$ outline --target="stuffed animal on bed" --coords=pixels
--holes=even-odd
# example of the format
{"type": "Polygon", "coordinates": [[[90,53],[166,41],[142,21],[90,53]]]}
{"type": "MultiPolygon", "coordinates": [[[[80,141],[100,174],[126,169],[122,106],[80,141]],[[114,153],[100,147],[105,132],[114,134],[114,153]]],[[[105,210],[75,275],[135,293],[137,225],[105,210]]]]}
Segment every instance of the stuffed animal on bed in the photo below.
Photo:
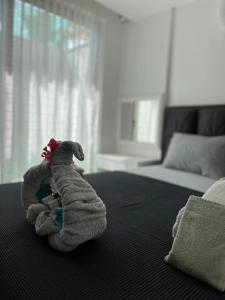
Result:
{"type": "Polygon", "coordinates": [[[42,163],[29,169],[24,176],[24,181],[22,185],[22,203],[26,211],[26,218],[29,223],[34,224],[37,235],[48,235],[48,240],[51,246],[58,250],[67,252],[73,250],[86,241],[97,238],[103,233],[107,226],[105,205],[88,182],[82,177],[82,169],[75,167],[73,160],[73,155],[80,160],[84,159],[82,147],[77,143],[69,141],[61,142],[57,142],[53,138],[45,148],[42,156],[46,158],[42,163]]]}

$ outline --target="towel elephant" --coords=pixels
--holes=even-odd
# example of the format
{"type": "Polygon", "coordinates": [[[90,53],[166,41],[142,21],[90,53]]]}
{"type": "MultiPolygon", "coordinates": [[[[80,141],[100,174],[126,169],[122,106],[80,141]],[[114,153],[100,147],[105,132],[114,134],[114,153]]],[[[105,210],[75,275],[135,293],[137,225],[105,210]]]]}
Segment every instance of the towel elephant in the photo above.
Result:
{"type": "Polygon", "coordinates": [[[84,159],[82,147],[77,143],[68,141],[62,142],[58,142],[52,139],[44,150],[43,156],[46,158],[41,164],[28,170],[24,176],[24,180],[22,188],[22,201],[27,213],[26,217],[28,222],[35,225],[36,234],[43,235],[48,234],[48,239],[51,246],[58,250],[67,252],[73,250],[86,241],[97,238],[103,233],[107,226],[105,205],[88,182],[83,178],[81,169],[75,167],[73,160],[73,155],[80,160],[84,159]]]}

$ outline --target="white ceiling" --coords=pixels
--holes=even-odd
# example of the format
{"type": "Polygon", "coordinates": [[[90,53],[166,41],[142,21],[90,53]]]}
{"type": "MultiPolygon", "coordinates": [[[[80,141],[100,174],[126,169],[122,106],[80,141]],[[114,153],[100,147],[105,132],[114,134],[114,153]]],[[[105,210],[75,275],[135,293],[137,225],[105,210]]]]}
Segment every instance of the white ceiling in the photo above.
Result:
{"type": "Polygon", "coordinates": [[[136,21],[144,18],[149,16],[150,15],[169,8],[177,6],[183,5],[190,2],[197,1],[195,0],[96,0],[96,1],[104,6],[133,21],[136,21]]]}

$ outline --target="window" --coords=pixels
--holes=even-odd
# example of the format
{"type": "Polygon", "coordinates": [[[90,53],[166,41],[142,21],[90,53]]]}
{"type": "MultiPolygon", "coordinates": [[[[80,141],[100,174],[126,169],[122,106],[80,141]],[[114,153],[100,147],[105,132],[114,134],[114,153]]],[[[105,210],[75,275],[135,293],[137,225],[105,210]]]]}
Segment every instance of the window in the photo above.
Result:
{"type": "Polygon", "coordinates": [[[32,165],[40,162],[40,153],[51,137],[60,140],[73,140],[81,143],[87,156],[83,166],[87,171],[93,170],[95,163],[94,158],[98,140],[97,136],[101,80],[102,76],[102,58],[103,20],[88,10],[84,10],[75,4],[70,5],[66,2],[49,0],[43,1],[34,0],[30,3],[19,0],[0,0],[1,9],[0,20],[1,25],[0,42],[0,98],[2,118],[0,118],[0,137],[2,142],[0,146],[0,168],[1,182],[21,180],[24,171],[32,165]],[[32,4],[34,3],[43,3],[42,7],[32,4]]]}

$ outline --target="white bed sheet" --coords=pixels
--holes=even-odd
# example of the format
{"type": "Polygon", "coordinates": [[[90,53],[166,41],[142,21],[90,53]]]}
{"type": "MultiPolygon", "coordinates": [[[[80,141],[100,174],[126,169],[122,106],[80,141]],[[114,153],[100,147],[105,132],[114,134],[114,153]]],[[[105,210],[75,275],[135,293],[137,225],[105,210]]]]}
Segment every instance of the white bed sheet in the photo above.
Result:
{"type": "Polygon", "coordinates": [[[126,170],[126,172],[143,176],[167,182],[178,185],[179,186],[186,187],[194,190],[199,191],[204,193],[216,180],[211,178],[206,177],[201,175],[190,173],[183,171],[166,168],[161,165],[151,165],[153,166],[149,166],[132,169],[126,170]]]}

